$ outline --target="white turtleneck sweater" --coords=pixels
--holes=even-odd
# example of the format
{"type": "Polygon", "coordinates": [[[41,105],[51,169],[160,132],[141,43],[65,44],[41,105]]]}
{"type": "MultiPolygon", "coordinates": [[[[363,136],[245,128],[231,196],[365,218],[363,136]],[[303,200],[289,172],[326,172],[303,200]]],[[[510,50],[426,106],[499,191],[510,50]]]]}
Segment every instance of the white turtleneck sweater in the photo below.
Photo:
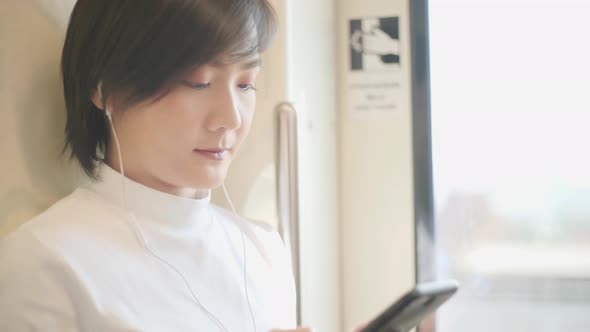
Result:
{"type": "Polygon", "coordinates": [[[241,231],[245,237],[248,293],[258,332],[266,332],[275,328],[295,328],[295,290],[292,272],[285,247],[277,233],[269,228],[247,221],[210,203],[210,195],[204,199],[188,199],[160,192],[127,179],[129,209],[135,214],[138,228],[134,228],[124,207],[121,175],[103,163],[99,167],[100,182],[90,181],[0,241],[0,331],[225,331],[254,331],[244,287],[244,272],[241,231]],[[140,231],[154,255],[142,247],[140,231]],[[200,304],[191,296],[191,288],[200,304]]]}

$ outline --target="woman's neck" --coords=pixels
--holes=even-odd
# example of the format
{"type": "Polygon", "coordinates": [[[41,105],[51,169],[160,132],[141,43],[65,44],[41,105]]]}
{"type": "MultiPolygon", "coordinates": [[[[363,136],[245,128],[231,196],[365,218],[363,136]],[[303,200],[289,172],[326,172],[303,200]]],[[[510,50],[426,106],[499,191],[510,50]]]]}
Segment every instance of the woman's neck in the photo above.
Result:
{"type": "MultiPolygon", "coordinates": [[[[201,199],[206,198],[209,194],[209,189],[199,189],[175,186],[167,183],[153,176],[142,176],[126,168],[125,169],[125,177],[153,189],[173,195],[186,198],[201,199]]],[[[108,166],[120,173],[122,173],[119,165],[118,159],[106,157],[104,161],[108,166]]]]}

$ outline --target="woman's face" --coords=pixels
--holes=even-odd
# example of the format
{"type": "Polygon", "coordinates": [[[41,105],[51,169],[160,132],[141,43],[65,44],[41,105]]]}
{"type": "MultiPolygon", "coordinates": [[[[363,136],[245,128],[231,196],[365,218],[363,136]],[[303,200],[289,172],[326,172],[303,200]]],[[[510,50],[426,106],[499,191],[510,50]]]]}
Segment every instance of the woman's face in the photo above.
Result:
{"type": "MultiPolygon", "coordinates": [[[[186,75],[183,80],[161,99],[144,103],[125,111],[119,116],[115,110],[113,117],[115,128],[120,141],[126,176],[149,187],[176,195],[201,197],[209,189],[217,187],[222,184],[232,161],[250,129],[256,102],[254,83],[259,71],[259,61],[257,56],[234,64],[214,63],[203,66],[186,75]]],[[[107,155],[107,163],[115,169],[119,169],[116,147],[112,133],[107,155]]]]}

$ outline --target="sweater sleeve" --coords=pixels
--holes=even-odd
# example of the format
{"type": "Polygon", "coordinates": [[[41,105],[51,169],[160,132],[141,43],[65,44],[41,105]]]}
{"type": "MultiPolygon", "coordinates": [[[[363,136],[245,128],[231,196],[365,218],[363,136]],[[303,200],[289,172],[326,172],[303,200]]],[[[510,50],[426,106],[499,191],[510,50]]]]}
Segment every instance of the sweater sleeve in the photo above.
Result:
{"type": "Polygon", "coordinates": [[[19,230],[0,240],[0,331],[77,331],[75,314],[72,302],[67,292],[67,281],[64,268],[58,256],[53,254],[31,233],[19,230]]]}

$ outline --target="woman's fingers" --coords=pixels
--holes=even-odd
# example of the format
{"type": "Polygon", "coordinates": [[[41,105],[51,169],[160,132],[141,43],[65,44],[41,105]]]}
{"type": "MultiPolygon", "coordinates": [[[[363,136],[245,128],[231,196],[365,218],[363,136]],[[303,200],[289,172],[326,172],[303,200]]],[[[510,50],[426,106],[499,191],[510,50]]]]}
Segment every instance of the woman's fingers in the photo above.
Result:
{"type": "MultiPolygon", "coordinates": [[[[275,329],[270,332],[313,332],[315,331],[311,328],[307,327],[299,327],[295,329],[290,329],[286,330],[282,329],[275,329]]],[[[369,324],[365,322],[357,326],[353,331],[354,332],[360,332],[369,324]]]]}
{"type": "Polygon", "coordinates": [[[310,328],[306,327],[299,327],[295,329],[282,330],[284,329],[279,330],[279,329],[272,330],[271,332],[312,332],[314,331],[310,328]]]}
{"type": "Polygon", "coordinates": [[[354,329],[353,332],[360,332],[369,324],[367,323],[363,323],[361,324],[354,329]]]}

